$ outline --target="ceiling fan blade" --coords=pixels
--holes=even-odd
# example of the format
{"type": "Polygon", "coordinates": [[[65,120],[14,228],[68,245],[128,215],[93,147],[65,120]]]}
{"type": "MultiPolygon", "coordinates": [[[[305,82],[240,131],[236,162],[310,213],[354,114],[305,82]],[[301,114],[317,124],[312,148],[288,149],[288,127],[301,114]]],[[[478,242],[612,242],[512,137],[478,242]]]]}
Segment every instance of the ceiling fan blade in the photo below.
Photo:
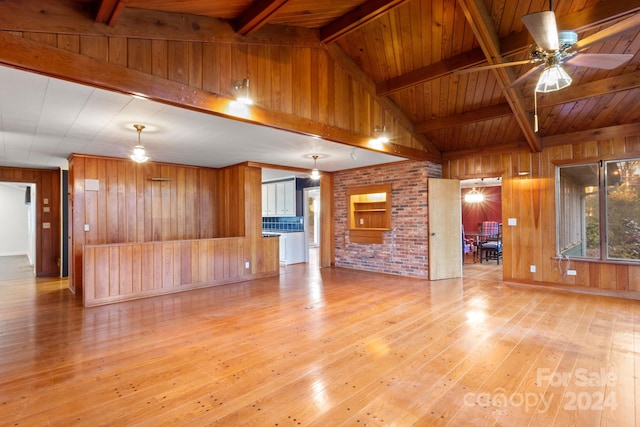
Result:
{"type": "Polygon", "coordinates": [[[559,49],[558,31],[554,12],[550,11],[544,11],[523,16],[522,20],[527,29],[539,47],[546,51],[557,50],[559,49]]]}
{"type": "Polygon", "coordinates": [[[578,41],[566,50],[569,52],[577,52],[586,48],[594,44],[603,42],[610,38],[618,36],[630,30],[637,29],[640,25],[640,13],[636,13],[627,18],[618,22],[605,29],[583,39],[578,41]]]}
{"type": "Polygon", "coordinates": [[[616,68],[633,58],[633,54],[593,54],[582,53],[572,56],[563,62],[572,65],[610,70],[616,68]]]}
{"type": "Polygon", "coordinates": [[[538,72],[543,68],[545,64],[540,64],[537,66],[532,68],[516,79],[507,87],[510,88],[516,86],[524,82],[538,72]]]}
{"type": "Polygon", "coordinates": [[[462,69],[456,70],[454,74],[463,74],[493,69],[497,68],[501,68],[532,63],[532,60],[523,60],[519,61],[507,62],[489,65],[473,67],[462,69]]]}

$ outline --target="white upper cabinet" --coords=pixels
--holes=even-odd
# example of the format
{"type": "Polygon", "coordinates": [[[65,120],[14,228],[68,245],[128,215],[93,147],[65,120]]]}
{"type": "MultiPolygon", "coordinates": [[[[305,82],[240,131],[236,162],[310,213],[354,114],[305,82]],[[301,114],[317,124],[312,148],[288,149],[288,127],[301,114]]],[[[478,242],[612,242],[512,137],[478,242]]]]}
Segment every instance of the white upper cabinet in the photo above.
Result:
{"type": "Polygon", "coordinates": [[[262,216],[295,216],[296,212],[296,192],[295,179],[269,183],[262,183],[262,216]]]}

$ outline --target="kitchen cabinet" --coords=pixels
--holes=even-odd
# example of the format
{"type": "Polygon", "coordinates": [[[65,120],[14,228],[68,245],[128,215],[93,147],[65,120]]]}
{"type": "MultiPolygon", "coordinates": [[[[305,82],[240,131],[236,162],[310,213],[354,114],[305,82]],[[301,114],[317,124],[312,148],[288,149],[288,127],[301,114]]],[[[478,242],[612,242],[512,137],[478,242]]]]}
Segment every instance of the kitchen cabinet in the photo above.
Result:
{"type": "Polygon", "coordinates": [[[285,232],[280,234],[280,262],[286,264],[292,264],[306,262],[305,246],[304,237],[304,232],[285,232]]]}
{"type": "Polygon", "coordinates": [[[266,217],[279,216],[296,216],[296,192],[295,179],[284,181],[262,183],[262,216],[266,217]]]}

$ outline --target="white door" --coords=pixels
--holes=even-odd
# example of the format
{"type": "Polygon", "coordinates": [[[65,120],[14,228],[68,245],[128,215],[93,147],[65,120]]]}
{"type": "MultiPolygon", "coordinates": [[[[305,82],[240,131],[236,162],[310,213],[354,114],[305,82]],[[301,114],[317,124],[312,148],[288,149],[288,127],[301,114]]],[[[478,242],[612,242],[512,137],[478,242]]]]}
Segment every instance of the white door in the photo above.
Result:
{"type": "Polygon", "coordinates": [[[462,230],[460,182],[458,180],[429,178],[428,183],[429,241],[429,280],[436,280],[462,277],[462,230]]]}

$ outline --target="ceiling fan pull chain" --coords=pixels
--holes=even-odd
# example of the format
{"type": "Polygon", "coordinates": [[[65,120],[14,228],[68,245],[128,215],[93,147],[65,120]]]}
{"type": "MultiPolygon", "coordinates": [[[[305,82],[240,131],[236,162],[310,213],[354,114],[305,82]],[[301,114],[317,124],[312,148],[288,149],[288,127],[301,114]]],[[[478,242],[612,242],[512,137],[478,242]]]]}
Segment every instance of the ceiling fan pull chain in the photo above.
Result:
{"type": "Polygon", "coordinates": [[[538,91],[534,90],[534,132],[537,133],[539,129],[538,124],[537,104],[537,92],[538,91]]]}

